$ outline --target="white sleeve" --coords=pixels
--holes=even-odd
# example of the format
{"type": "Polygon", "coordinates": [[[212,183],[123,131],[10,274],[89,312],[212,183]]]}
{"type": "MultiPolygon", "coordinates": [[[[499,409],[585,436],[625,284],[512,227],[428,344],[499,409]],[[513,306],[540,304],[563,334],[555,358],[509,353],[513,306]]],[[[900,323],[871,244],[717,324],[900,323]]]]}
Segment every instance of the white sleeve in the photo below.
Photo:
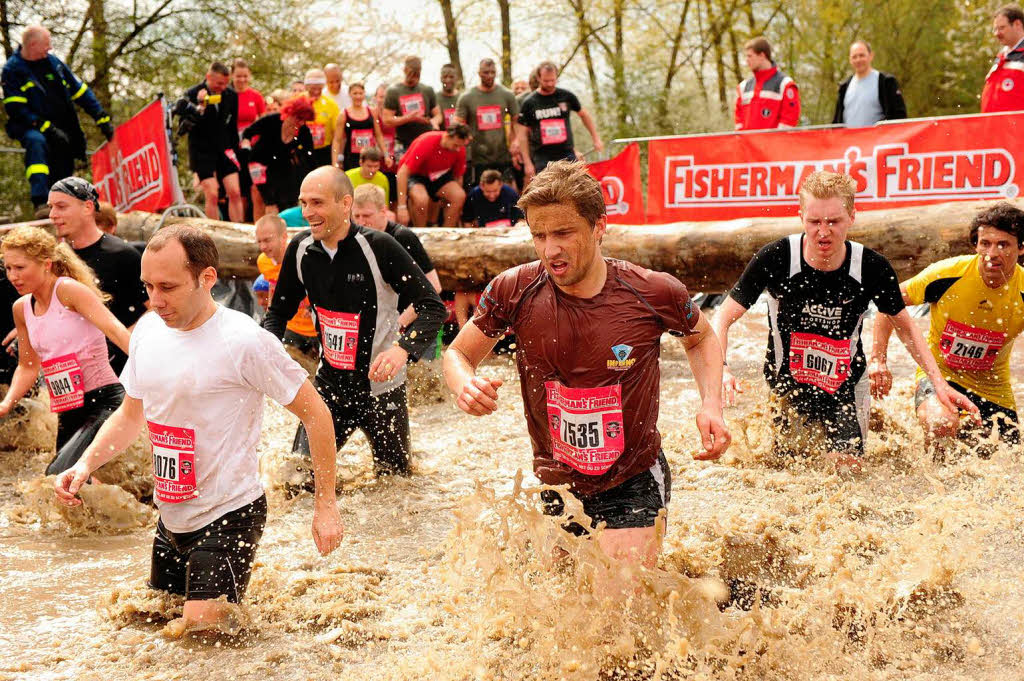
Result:
{"type": "Polygon", "coordinates": [[[134,399],[142,399],[143,397],[137,385],[135,366],[136,366],[137,348],[140,339],[145,333],[145,329],[148,325],[146,319],[149,314],[144,314],[138,321],[130,336],[129,350],[128,357],[119,379],[125,391],[126,395],[134,399]]]}
{"type": "Polygon", "coordinates": [[[286,406],[293,402],[300,388],[308,379],[308,372],[288,355],[280,340],[268,331],[253,323],[253,329],[244,340],[242,353],[238,361],[243,380],[251,387],[262,392],[280,404],[286,406]]]}

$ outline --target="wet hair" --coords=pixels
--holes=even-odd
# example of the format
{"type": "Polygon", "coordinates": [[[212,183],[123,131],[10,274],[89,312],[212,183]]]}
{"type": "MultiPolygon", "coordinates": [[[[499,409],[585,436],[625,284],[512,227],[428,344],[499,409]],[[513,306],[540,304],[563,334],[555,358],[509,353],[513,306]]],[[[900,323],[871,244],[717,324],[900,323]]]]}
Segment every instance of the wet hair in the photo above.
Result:
{"type": "Polygon", "coordinates": [[[227,66],[223,63],[219,61],[215,61],[211,63],[209,68],[209,72],[218,74],[226,76],[230,76],[230,71],[227,66]]]}
{"type": "Polygon", "coordinates": [[[290,98],[281,105],[280,115],[282,119],[289,117],[294,117],[301,121],[311,121],[315,119],[315,111],[312,99],[304,95],[298,95],[290,98]]]}
{"type": "Polygon", "coordinates": [[[159,251],[170,242],[175,241],[179,243],[185,251],[186,259],[186,267],[198,284],[201,272],[211,267],[216,269],[219,263],[219,254],[215,241],[205,230],[193,224],[185,223],[179,223],[163,227],[155,233],[146,246],[147,251],[159,251]]]}
{"type": "Polygon", "coordinates": [[[101,201],[95,214],[95,220],[98,227],[104,231],[112,231],[116,229],[117,225],[117,218],[116,211],[112,204],[101,201]]]}
{"type": "Polygon", "coordinates": [[[863,45],[869,54],[874,54],[871,45],[867,41],[862,39],[858,39],[851,43],[851,48],[858,44],[863,45]]]}
{"type": "Polygon", "coordinates": [[[418,73],[420,73],[422,69],[422,61],[420,57],[411,55],[405,58],[403,68],[418,73]]]}
{"type": "Polygon", "coordinates": [[[268,224],[272,226],[276,234],[283,235],[287,233],[287,223],[277,214],[267,213],[256,221],[254,226],[258,227],[262,224],[268,224]]]}
{"type": "Polygon", "coordinates": [[[845,208],[849,214],[853,214],[856,191],[856,183],[852,177],[846,174],[823,171],[818,171],[809,175],[800,186],[799,193],[800,207],[802,211],[806,197],[813,197],[819,199],[840,198],[845,208]]]}
{"type": "Polygon", "coordinates": [[[383,189],[379,186],[370,183],[366,183],[355,188],[353,202],[353,206],[358,205],[372,205],[380,209],[387,208],[387,203],[383,189]]]}
{"type": "Polygon", "coordinates": [[[112,297],[99,289],[97,275],[72,249],[66,242],[58,242],[54,236],[40,227],[21,225],[8,232],[0,243],[0,253],[4,254],[15,249],[38,263],[51,260],[51,271],[58,277],[69,277],[81,283],[106,304],[112,297]]]}
{"type": "Polygon", "coordinates": [[[588,172],[586,164],[576,161],[561,160],[550,164],[532,180],[520,198],[517,205],[526,215],[531,207],[561,204],[572,204],[579,215],[593,226],[598,220],[606,215],[605,200],[599,182],[588,172]]]}
{"type": "Polygon", "coordinates": [[[767,59],[772,60],[772,47],[769,41],[762,36],[747,41],[744,45],[744,50],[748,49],[758,54],[764,55],[767,59]]]}
{"type": "Polygon", "coordinates": [[[1014,23],[1019,21],[1024,25],[1024,10],[1017,4],[1008,4],[1001,7],[994,13],[994,17],[1001,15],[1005,17],[1008,23],[1012,25],[1014,23]]]}
{"type": "Polygon", "coordinates": [[[487,169],[482,173],[479,185],[489,185],[495,182],[502,182],[502,175],[497,169],[487,169]]]}
{"type": "Polygon", "coordinates": [[[464,123],[456,123],[449,126],[446,131],[448,136],[466,140],[471,137],[471,132],[469,127],[464,123]]]}
{"type": "Polygon", "coordinates": [[[974,216],[972,221],[969,236],[972,245],[977,245],[980,227],[990,227],[1013,236],[1017,241],[1018,247],[1024,245],[1024,212],[1011,204],[1004,201],[984,209],[974,216]]]}
{"type": "Polygon", "coordinates": [[[243,58],[235,58],[232,63],[231,67],[231,71],[233,74],[235,70],[240,69],[250,69],[248,62],[243,58]]]}
{"type": "Polygon", "coordinates": [[[377,147],[365,147],[360,153],[359,159],[360,163],[364,161],[379,162],[383,161],[383,155],[377,147]]]}

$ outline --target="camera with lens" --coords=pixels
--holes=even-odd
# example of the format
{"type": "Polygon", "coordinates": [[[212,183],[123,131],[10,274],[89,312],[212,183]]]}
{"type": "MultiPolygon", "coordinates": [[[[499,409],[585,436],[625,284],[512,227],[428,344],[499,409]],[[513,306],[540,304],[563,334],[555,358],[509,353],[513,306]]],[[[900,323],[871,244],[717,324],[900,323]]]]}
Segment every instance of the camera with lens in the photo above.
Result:
{"type": "Polygon", "coordinates": [[[189,134],[195,125],[202,118],[202,113],[198,107],[187,98],[184,97],[176,101],[172,109],[172,114],[180,118],[177,133],[180,137],[189,134]]]}

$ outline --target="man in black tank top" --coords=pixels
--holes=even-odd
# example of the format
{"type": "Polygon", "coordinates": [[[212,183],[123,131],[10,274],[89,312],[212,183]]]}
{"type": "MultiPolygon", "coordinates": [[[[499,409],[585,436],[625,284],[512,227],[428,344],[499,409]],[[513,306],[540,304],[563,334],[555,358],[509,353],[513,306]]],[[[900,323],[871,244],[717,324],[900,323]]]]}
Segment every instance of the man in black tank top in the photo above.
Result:
{"type": "MultiPolygon", "coordinates": [[[[855,182],[847,175],[818,171],[807,178],[800,189],[801,215],[805,231],[768,244],[755,255],[717,313],[714,326],[726,353],[728,348],[728,329],[766,292],[771,333],[763,372],[780,413],[776,418],[776,450],[784,452],[825,451],[843,472],[859,470],[859,456],[863,453],[870,397],[861,338],[863,322],[869,303],[889,317],[913,357],[936,383],[940,401],[949,409],[963,409],[977,415],[977,407],[945,382],[922,336],[906,312],[895,271],[883,255],[845,238],[854,220],[855,182]]],[[[734,404],[739,385],[727,365],[722,375],[726,405],[734,404]]]]}

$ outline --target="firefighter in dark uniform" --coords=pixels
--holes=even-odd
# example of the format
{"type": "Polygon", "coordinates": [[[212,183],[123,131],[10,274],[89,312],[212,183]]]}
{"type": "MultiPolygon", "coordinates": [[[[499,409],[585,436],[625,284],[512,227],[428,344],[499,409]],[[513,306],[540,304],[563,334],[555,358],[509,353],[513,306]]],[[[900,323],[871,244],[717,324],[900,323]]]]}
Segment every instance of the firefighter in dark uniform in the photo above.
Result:
{"type": "Polygon", "coordinates": [[[30,194],[37,217],[44,217],[48,212],[46,205],[52,177],[58,180],[73,174],[75,159],[86,159],[86,141],[75,111],[76,104],[92,117],[108,141],[115,131],[111,119],[87,85],[81,82],[61,60],[49,53],[51,47],[50,32],[42,26],[30,26],[23,32],[21,46],[7,61],[2,70],[3,103],[9,119],[6,126],[7,136],[19,141],[25,149],[26,174],[30,187],[30,194]]]}

